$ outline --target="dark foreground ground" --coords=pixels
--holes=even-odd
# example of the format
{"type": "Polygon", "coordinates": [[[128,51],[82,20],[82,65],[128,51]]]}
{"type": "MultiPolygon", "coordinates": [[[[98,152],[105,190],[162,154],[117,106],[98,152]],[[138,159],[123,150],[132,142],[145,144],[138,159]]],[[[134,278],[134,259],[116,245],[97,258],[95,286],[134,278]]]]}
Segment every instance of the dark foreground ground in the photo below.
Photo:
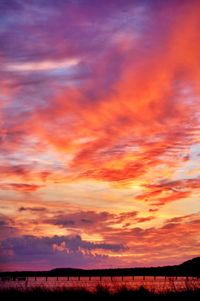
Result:
{"type": "Polygon", "coordinates": [[[200,289],[194,290],[190,290],[179,292],[175,292],[159,293],[150,292],[142,287],[137,290],[129,290],[125,288],[122,288],[116,292],[110,292],[104,288],[100,287],[94,292],[90,292],[83,289],[77,290],[65,290],[67,289],[59,290],[52,290],[41,288],[36,288],[26,291],[12,289],[4,290],[0,290],[0,299],[3,301],[7,301],[11,300],[16,301],[46,301],[50,300],[61,301],[105,301],[109,300],[110,301],[164,301],[195,301],[200,300],[200,289]]]}

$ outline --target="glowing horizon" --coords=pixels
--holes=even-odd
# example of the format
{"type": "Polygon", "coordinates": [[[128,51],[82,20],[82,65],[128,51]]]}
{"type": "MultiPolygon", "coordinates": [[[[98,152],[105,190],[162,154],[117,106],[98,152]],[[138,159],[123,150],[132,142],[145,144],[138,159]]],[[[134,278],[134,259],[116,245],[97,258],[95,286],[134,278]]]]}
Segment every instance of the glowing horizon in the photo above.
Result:
{"type": "Polygon", "coordinates": [[[106,1],[94,2],[89,0],[71,1],[58,0],[14,1],[0,3],[0,78],[0,270],[34,270],[61,267],[100,268],[146,266],[176,264],[199,255],[200,193],[200,44],[200,2],[195,0],[187,1],[106,1]]]}

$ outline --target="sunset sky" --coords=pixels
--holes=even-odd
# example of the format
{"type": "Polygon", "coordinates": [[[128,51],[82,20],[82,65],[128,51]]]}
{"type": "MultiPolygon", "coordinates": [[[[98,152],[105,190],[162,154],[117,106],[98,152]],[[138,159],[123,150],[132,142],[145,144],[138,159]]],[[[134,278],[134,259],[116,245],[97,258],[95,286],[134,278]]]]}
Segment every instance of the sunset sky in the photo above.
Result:
{"type": "Polygon", "coordinates": [[[178,264],[200,254],[200,74],[200,0],[185,1],[134,0],[0,0],[0,270],[46,270],[57,267],[98,268],[152,266],[178,264]]]}

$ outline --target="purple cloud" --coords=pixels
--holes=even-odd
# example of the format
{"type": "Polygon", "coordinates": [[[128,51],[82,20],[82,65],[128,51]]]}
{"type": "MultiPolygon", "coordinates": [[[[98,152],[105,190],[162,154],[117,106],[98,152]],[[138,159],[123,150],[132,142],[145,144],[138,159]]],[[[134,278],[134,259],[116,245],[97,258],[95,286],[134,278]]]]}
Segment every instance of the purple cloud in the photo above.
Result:
{"type": "Polygon", "coordinates": [[[123,252],[126,248],[121,244],[97,243],[91,242],[84,240],[78,235],[74,236],[59,236],[47,237],[25,236],[5,239],[0,244],[0,249],[1,255],[0,259],[5,269],[12,265],[20,267],[20,269],[25,269],[29,268],[40,269],[39,265],[42,261],[44,266],[50,268],[67,266],[65,267],[85,267],[92,264],[99,265],[99,260],[102,260],[102,266],[108,258],[108,256],[104,255],[104,251],[119,252],[123,252]],[[101,250],[103,254],[95,253],[96,250],[101,250]],[[8,257],[7,254],[11,254],[8,257]]]}

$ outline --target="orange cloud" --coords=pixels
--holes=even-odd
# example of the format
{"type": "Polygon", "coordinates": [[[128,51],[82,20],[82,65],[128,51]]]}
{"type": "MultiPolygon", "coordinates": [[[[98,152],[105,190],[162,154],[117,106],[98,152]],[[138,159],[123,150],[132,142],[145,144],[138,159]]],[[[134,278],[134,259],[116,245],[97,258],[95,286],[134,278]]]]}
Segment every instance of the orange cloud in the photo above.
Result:
{"type": "MultiPolygon", "coordinates": [[[[181,13],[171,24],[162,45],[156,45],[138,65],[130,54],[119,78],[112,90],[104,96],[100,95],[100,99],[93,99],[87,95],[87,89],[69,88],[54,99],[49,108],[42,110],[33,117],[34,124],[33,133],[50,144],[59,151],[72,153],[73,159],[69,166],[72,177],[88,178],[94,178],[105,181],[117,181],[133,179],[145,176],[148,169],[153,169],[164,162],[173,168],[177,168],[181,163],[168,160],[172,156],[177,157],[181,149],[187,149],[196,139],[193,129],[198,125],[198,121],[195,117],[196,109],[200,104],[196,97],[198,90],[196,79],[199,67],[198,63],[199,44],[197,39],[199,18],[199,5],[188,7],[183,7],[181,13]],[[53,115],[54,122],[50,123],[53,115]]],[[[122,51],[121,56],[128,54],[122,51]]]]}
{"type": "Polygon", "coordinates": [[[41,185],[32,184],[20,183],[9,183],[5,184],[1,184],[0,186],[0,189],[21,191],[24,192],[32,192],[37,190],[43,186],[41,185]]]}

